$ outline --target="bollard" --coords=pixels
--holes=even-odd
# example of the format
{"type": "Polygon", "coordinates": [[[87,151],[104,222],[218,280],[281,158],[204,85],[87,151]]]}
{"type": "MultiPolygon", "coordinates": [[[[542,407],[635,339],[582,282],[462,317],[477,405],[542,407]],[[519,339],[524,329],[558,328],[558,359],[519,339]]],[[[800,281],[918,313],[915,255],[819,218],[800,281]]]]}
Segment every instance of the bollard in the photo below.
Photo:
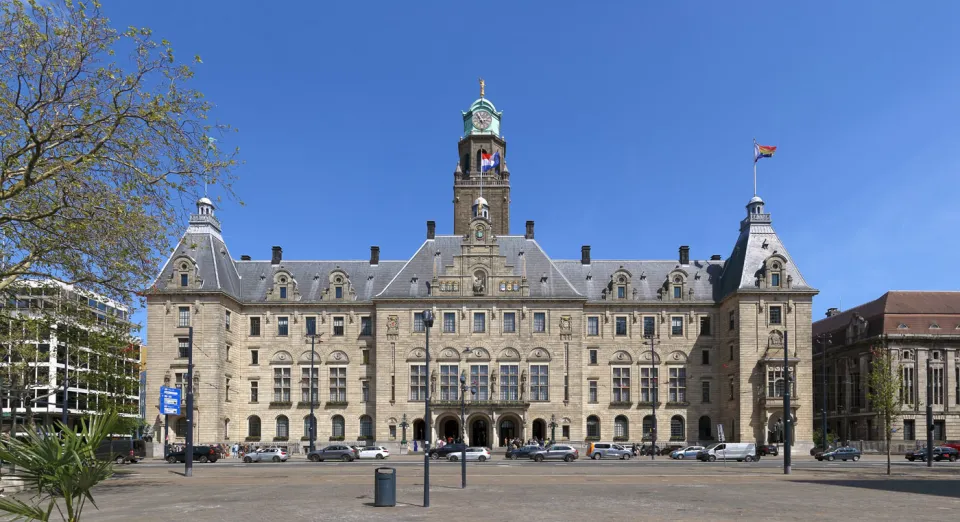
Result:
{"type": "Polygon", "coordinates": [[[374,507],[394,507],[396,504],[396,469],[388,467],[375,468],[375,492],[374,507]]]}

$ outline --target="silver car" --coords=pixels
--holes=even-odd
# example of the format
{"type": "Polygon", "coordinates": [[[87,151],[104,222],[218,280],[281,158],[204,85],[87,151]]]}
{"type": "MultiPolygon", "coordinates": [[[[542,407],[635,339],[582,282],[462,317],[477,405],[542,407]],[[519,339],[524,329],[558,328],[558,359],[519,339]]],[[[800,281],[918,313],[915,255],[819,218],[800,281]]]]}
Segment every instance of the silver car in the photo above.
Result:
{"type": "Polygon", "coordinates": [[[261,449],[254,453],[251,453],[244,456],[243,461],[247,463],[258,462],[265,462],[269,461],[276,462],[284,462],[288,460],[289,454],[284,449],[278,448],[264,448],[266,449],[261,449]]]}
{"type": "Polygon", "coordinates": [[[629,459],[633,456],[632,451],[619,444],[597,442],[599,443],[592,443],[588,449],[588,455],[590,458],[595,460],[605,458],[617,458],[623,460],[629,459]]]}

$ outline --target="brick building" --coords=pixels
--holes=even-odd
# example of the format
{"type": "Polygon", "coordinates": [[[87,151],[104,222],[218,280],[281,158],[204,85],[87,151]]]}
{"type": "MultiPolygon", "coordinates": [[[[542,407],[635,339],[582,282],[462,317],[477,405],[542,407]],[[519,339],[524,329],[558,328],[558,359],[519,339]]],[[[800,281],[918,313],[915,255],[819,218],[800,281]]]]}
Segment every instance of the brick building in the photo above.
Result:
{"type": "MultiPolygon", "coordinates": [[[[434,221],[427,221],[426,236],[408,259],[381,261],[379,247],[371,247],[370,259],[349,261],[287,260],[275,246],[269,260],[234,259],[228,252],[212,202],[202,198],[186,232],[166,262],[148,296],[148,397],[155,401],[161,385],[178,386],[184,382],[187,326],[194,326],[197,441],[251,441],[307,445],[310,401],[316,405],[317,440],[373,440],[390,445],[403,439],[402,420],[409,421],[408,439],[460,437],[459,375],[464,372],[479,390],[467,397],[466,439],[472,443],[496,446],[513,437],[555,438],[576,441],[597,439],[646,440],[655,425],[659,442],[713,441],[721,423],[728,440],[766,441],[775,422],[783,417],[784,338],[789,334],[789,364],[797,371],[793,407],[799,442],[811,442],[811,299],[818,292],[807,284],[776,233],[760,197],[750,198],[730,258],[694,259],[685,245],[672,260],[597,260],[584,245],[579,259],[553,260],[535,237],[534,221],[528,221],[522,234],[510,234],[510,181],[505,142],[499,132],[502,113],[483,97],[462,113],[464,128],[454,172],[453,235],[438,235],[434,221]],[[431,371],[425,372],[424,309],[431,309],[436,319],[430,338],[431,371]],[[311,333],[321,334],[311,376],[311,333]],[[424,419],[424,398],[429,388],[433,405],[431,419],[424,419]]],[[[151,401],[147,415],[161,425],[157,405],[151,401]]],[[[185,421],[170,420],[182,439],[185,421]]]]}

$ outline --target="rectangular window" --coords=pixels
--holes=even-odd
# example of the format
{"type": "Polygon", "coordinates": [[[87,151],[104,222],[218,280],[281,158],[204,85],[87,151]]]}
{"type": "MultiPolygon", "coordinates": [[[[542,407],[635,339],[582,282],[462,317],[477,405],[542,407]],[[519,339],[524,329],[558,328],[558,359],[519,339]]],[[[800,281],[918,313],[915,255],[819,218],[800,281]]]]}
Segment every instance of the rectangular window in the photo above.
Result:
{"type": "Polygon", "coordinates": [[[301,384],[301,402],[307,403],[311,401],[317,404],[318,400],[319,374],[319,368],[314,367],[312,373],[309,367],[301,368],[302,373],[301,384]]]}
{"type": "Polygon", "coordinates": [[[251,361],[250,365],[259,365],[259,350],[257,349],[252,349],[251,351],[250,349],[251,361]]]}
{"type": "Polygon", "coordinates": [[[702,403],[711,403],[710,386],[710,381],[702,381],[701,385],[702,397],[702,403]]]}
{"type": "Polygon", "coordinates": [[[473,400],[484,401],[489,400],[488,392],[489,378],[487,365],[471,365],[471,378],[470,385],[477,388],[477,393],[473,396],[473,400]]]}
{"type": "Polygon", "coordinates": [[[704,365],[709,365],[710,363],[710,350],[708,349],[703,349],[701,353],[702,363],[704,365]]]}
{"type": "Polygon", "coordinates": [[[190,308],[185,306],[178,307],[178,327],[190,327],[190,308]]]}
{"type": "Polygon", "coordinates": [[[599,317],[587,317],[587,336],[599,336],[599,317]]]}
{"type": "Polygon", "coordinates": [[[682,403],[686,402],[686,373],[685,368],[679,367],[681,368],[669,368],[669,402],[678,403],[682,403]]]}
{"type": "Polygon", "coordinates": [[[500,365],[500,401],[515,401],[519,400],[518,365],[500,365]]]}
{"type": "MultiPolygon", "coordinates": [[[[784,390],[785,376],[783,367],[768,367],[767,386],[767,396],[773,398],[782,398],[784,395],[784,390]]],[[[859,389],[859,373],[851,375],[851,380],[855,381],[857,388],[854,389],[859,389]]],[[[790,392],[795,395],[796,387],[796,383],[794,382],[790,392]]]]}
{"type": "Polygon", "coordinates": [[[443,333],[456,333],[456,312],[443,312],[443,333]]]}
{"type": "Polygon", "coordinates": [[[653,337],[655,334],[655,318],[651,316],[645,316],[643,319],[643,337],[653,337]]]}
{"type": "Polygon", "coordinates": [[[680,286],[674,286],[673,289],[673,298],[678,299],[682,298],[682,287],[680,286]]]}
{"type": "Polygon", "coordinates": [[[185,393],[187,378],[187,373],[177,372],[175,375],[175,387],[184,392],[180,396],[185,399],[185,393]]]}
{"type": "Polygon", "coordinates": [[[370,363],[370,350],[368,349],[361,349],[361,364],[364,365],[369,365],[370,363]]]}
{"type": "Polygon", "coordinates": [[[365,316],[360,318],[360,336],[372,336],[372,320],[370,316],[365,316]]]}
{"type": "Polygon", "coordinates": [[[546,320],[544,312],[534,312],[534,333],[544,333],[546,329],[546,320]]]}
{"type": "Polygon", "coordinates": [[[277,334],[279,336],[288,336],[288,317],[277,317],[277,329],[278,327],[277,334]]]}
{"type": "Polygon", "coordinates": [[[772,325],[777,325],[782,324],[782,308],[779,306],[769,306],[769,323],[772,325]]]}
{"type": "Polygon", "coordinates": [[[615,332],[616,336],[627,336],[627,317],[615,317],[615,332]]]}
{"type": "Polygon", "coordinates": [[[617,289],[617,297],[620,299],[625,299],[626,297],[626,287],[624,286],[618,286],[617,289]]]}
{"type": "Polygon", "coordinates": [[[459,370],[457,365],[440,365],[440,399],[446,401],[454,401],[458,400],[459,379],[459,370]]]}
{"type": "Polygon", "coordinates": [[[860,372],[855,372],[850,374],[850,378],[852,386],[852,390],[854,391],[853,402],[853,407],[862,407],[863,403],[863,391],[860,386],[860,372]]]}
{"type": "Polygon", "coordinates": [[[225,348],[225,356],[227,361],[231,360],[230,359],[231,346],[230,345],[226,345],[225,348]]]}
{"type": "Polygon", "coordinates": [[[291,368],[286,367],[284,368],[274,368],[274,402],[291,402],[291,368]]]}
{"type": "Polygon", "coordinates": [[[180,275],[180,287],[184,287],[188,286],[188,274],[184,273],[180,275]]]}
{"type": "Polygon", "coordinates": [[[260,317],[250,317],[250,331],[249,336],[260,336],[260,317]]]}
{"type": "Polygon", "coordinates": [[[421,312],[414,313],[413,326],[413,332],[425,332],[425,324],[423,318],[423,313],[421,312]]]}
{"type": "Polygon", "coordinates": [[[343,297],[343,287],[339,286],[335,287],[335,298],[338,299],[342,299],[343,297]]]}
{"type": "Polygon", "coordinates": [[[589,353],[589,364],[594,365],[598,364],[598,349],[590,349],[588,353],[589,353]]]}
{"type": "Polygon", "coordinates": [[[361,401],[365,403],[369,401],[370,385],[369,381],[365,380],[361,382],[361,390],[362,394],[361,397],[361,401]]]}
{"type": "Polygon", "coordinates": [[[908,366],[901,367],[901,400],[904,405],[910,405],[914,404],[915,391],[914,374],[913,368],[908,366]]]}
{"type": "Polygon", "coordinates": [[[711,318],[708,316],[700,316],[700,335],[707,336],[711,336],[711,318]]]}
{"type": "Polygon", "coordinates": [[[641,402],[655,402],[658,397],[658,368],[640,367],[641,384],[641,402]]]}
{"type": "Polygon", "coordinates": [[[589,380],[588,383],[588,403],[598,403],[598,380],[589,380]]]}
{"type": "Polygon", "coordinates": [[[231,315],[232,315],[230,310],[226,310],[225,313],[225,329],[230,332],[231,326],[231,315]]]}
{"type": "Polygon", "coordinates": [[[279,295],[280,299],[286,299],[287,297],[287,287],[282,285],[279,289],[279,295]]]}
{"type": "Polygon", "coordinates": [[[259,381],[250,381],[250,402],[257,403],[258,401],[259,381]]]}
{"type": "MultiPolygon", "coordinates": [[[[944,369],[941,367],[936,367],[931,369],[932,377],[932,405],[942,405],[944,398],[944,369]]],[[[936,440],[942,440],[941,438],[936,440]]]]}
{"type": "Polygon", "coordinates": [[[344,336],[345,332],[345,325],[344,327],[345,318],[341,316],[337,317],[333,317],[333,336],[344,336]]]}
{"type": "Polygon", "coordinates": [[[481,312],[475,312],[473,315],[473,333],[485,333],[485,313],[481,312]]]}
{"type": "Polygon", "coordinates": [[[389,437],[391,440],[395,440],[397,435],[397,426],[393,424],[389,425],[389,437]]]}
{"type": "Polygon", "coordinates": [[[316,335],[316,317],[305,317],[306,335],[316,335]]]}
{"type": "Polygon", "coordinates": [[[933,420],[933,437],[935,441],[941,441],[945,440],[946,436],[945,425],[945,420],[933,420]]]}
{"type": "Polygon", "coordinates": [[[735,328],[735,312],[730,310],[729,315],[729,330],[734,330],[735,328]]]}
{"type": "Polygon", "coordinates": [[[675,317],[677,316],[671,318],[671,335],[676,336],[683,336],[683,317],[675,317]]]}
{"type": "Polygon", "coordinates": [[[425,401],[427,389],[426,365],[411,365],[410,370],[410,392],[409,401],[425,401]]]}
{"type": "Polygon", "coordinates": [[[568,425],[563,425],[562,428],[562,436],[561,436],[563,440],[569,440],[570,436],[570,426],[568,425]]]}
{"type": "Polygon", "coordinates": [[[178,358],[188,358],[189,354],[189,338],[178,338],[178,358]]]}
{"type": "Polygon", "coordinates": [[[915,420],[904,420],[903,425],[904,441],[911,441],[916,440],[915,420]]]}
{"type": "Polygon", "coordinates": [[[630,367],[612,367],[613,373],[612,390],[613,394],[612,398],[612,402],[630,402],[630,367]]]}
{"type": "Polygon", "coordinates": [[[330,367],[329,372],[329,401],[334,402],[346,402],[346,367],[330,367]]]}
{"type": "Polygon", "coordinates": [[[504,312],[502,316],[503,328],[503,333],[512,333],[516,332],[516,316],[515,312],[504,312]]]}
{"type": "Polygon", "coordinates": [[[775,287],[779,287],[780,285],[780,274],[778,273],[772,273],[771,276],[771,286],[775,287]]]}
{"type": "Polygon", "coordinates": [[[531,365],[530,368],[531,379],[530,392],[531,401],[549,401],[549,395],[548,389],[549,379],[549,366],[545,364],[540,365],[531,365]]]}

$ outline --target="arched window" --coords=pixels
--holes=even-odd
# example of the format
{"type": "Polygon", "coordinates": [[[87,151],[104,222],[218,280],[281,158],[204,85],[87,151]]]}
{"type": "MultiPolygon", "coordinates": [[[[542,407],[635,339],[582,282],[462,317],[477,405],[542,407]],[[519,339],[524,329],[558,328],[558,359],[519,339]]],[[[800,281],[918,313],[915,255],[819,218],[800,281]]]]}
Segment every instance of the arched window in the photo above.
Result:
{"type": "Polygon", "coordinates": [[[276,418],[276,437],[285,439],[289,437],[289,419],[285,416],[282,415],[276,418]]]}
{"type": "Polygon", "coordinates": [[[698,437],[700,441],[713,440],[712,431],[712,426],[710,417],[706,416],[701,416],[699,420],[698,433],[698,437]]]}
{"type": "Polygon", "coordinates": [[[599,417],[592,415],[587,418],[587,436],[592,437],[599,438],[601,433],[600,426],[599,417]]]}
{"type": "Polygon", "coordinates": [[[671,418],[670,431],[670,441],[685,441],[685,432],[684,428],[685,424],[683,417],[679,415],[676,415],[671,418]]]}
{"type": "Polygon", "coordinates": [[[303,425],[303,429],[304,437],[310,438],[311,434],[311,428],[315,439],[316,435],[316,418],[310,415],[304,416],[303,425]]]}
{"type": "Polygon", "coordinates": [[[259,416],[251,416],[248,420],[248,437],[261,437],[261,422],[259,416]]]}
{"type": "Polygon", "coordinates": [[[188,429],[187,425],[187,421],[186,417],[180,417],[176,422],[175,429],[175,433],[177,437],[186,437],[188,429]]]}
{"type": "Polygon", "coordinates": [[[230,420],[225,418],[224,423],[224,439],[229,441],[230,437],[230,420]]]}
{"type": "Polygon", "coordinates": [[[332,436],[341,440],[342,440],[345,435],[345,424],[344,419],[341,415],[336,415],[331,418],[332,428],[332,436]]]}
{"type": "Polygon", "coordinates": [[[629,422],[626,416],[620,415],[615,418],[614,432],[614,436],[615,440],[627,440],[629,437],[629,430],[628,428],[629,422]]]}
{"type": "Polygon", "coordinates": [[[643,440],[651,440],[653,435],[654,425],[654,419],[652,415],[647,415],[643,418],[642,425],[642,436],[643,440]]]}
{"type": "Polygon", "coordinates": [[[373,439],[373,422],[370,416],[366,415],[362,415],[360,419],[360,437],[363,439],[373,439]]]}

